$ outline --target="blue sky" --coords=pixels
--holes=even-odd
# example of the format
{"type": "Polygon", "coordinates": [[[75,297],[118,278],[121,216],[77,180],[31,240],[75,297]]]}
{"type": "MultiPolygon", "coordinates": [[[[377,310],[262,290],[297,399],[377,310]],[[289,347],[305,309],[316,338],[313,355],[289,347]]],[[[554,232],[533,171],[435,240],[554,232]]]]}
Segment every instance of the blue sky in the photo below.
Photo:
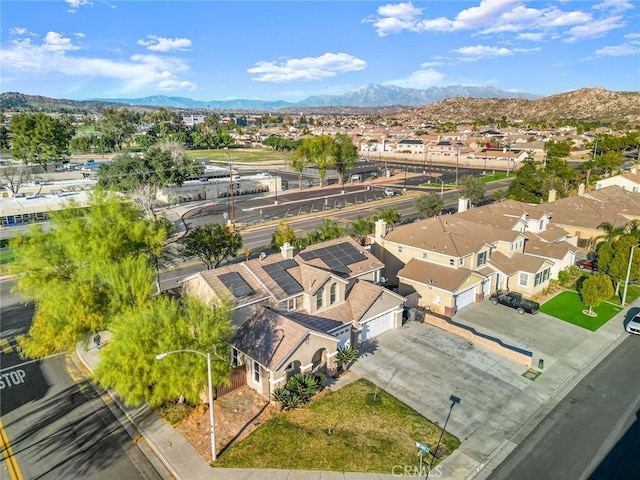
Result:
{"type": "Polygon", "coordinates": [[[23,1],[3,0],[1,7],[0,90],[68,99],[109,98],[134,98],[152,95],[182,96],[200,100],[219,100],[236,98],[297,101],[312,95],[345,93],[371,83],[421,89],[451,85],[480,85],[547,96],[584,87],[602,87],[616,91],[640,91],[640,3],[624,0],[568,1],[528,1],[508,0],[403,2],[341,1],[124,1],[78,0],[23,1]]]}

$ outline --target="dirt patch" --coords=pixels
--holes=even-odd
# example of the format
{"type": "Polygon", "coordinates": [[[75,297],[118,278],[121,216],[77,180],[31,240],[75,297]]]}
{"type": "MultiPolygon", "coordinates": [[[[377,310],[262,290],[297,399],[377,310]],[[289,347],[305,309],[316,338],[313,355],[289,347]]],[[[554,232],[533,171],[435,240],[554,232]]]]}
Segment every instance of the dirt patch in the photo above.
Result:
{"type": "MultiPolygon", "coordinates": [[[[234,442],[244,438],[269,419],[276,410],[265,398],[259,395],[248,387],[244,386],[214,401],[215,430],[218,456],[234,442]]],[[[201,405],[189,416],[176,425],[176,429],[181,432],[203,457],[208,460],[211,458],[209,422],[209,413],[207,405],[201,405]]]]}

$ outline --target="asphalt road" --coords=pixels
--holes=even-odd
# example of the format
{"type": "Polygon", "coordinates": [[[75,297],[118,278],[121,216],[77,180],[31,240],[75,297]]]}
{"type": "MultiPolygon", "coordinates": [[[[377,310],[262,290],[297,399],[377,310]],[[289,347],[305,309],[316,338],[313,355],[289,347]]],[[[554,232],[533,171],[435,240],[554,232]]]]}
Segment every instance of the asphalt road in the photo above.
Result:
{"type": "Polygon", "coordinates": [[[490,480],[514,479],[525,480],[580,480],[584,479],[595,480],[605,479],[630,480],[640,478],[640,375],[637,368],[640,363],[640,336],[631,335],[579,383],[492,474],[490,480]]]}
{"type": "Polygon", "coordinates": [[[145,443],[135,443],[102,399],[71,361],[69,355],[59,355],[36,361],[21,359],[16,349],[15,335],[27,332],[33,315],[33,306],[23,305],[20,298],[10,292],[15,280],[0,281],[1,302],[0,349],[0,435],[3,456],[0,465],[0,478],[5,479],[126,479],[161,479],[169,476],[155,460],[153,466],[143,453],[143,450],[153,458],[145,443]]]}

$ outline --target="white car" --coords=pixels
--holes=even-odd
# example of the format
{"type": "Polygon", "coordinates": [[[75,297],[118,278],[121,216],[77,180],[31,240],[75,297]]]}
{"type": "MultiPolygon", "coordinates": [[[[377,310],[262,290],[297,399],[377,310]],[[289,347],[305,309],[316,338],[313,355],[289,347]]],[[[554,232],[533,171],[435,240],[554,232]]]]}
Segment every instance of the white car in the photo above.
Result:
{"type": "Polygon", "coordinates": [[[625,328],[628,333],[636,334],[640,335],[640,313],[638,313],[629,321],[625,328]]]}
{"type": "Polygon", "coordinates": [[[388,197],[395,196],[396,191],[390,188],[385,188],[384,193],[384,195],[388,197]]]}

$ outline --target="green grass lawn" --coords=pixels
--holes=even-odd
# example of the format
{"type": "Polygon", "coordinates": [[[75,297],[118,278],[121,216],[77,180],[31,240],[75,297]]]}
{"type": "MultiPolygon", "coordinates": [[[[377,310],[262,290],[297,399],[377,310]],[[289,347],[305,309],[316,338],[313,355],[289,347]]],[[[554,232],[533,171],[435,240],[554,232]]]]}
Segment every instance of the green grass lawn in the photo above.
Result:
{"type": "Polygon", "coordinates": [[[228,149],[216,149],[188,150],[188,155],[193,158],[201,158],[206,157],[213,161],[234,162],[272,162],[291,161],[292,152],[287,152],[264,149],[250,149],[230,148],[228,149]]]}
{"type": "Polygon", "coordinates": [[[597,316],[593,317],[583,314],[583,310],[587,310],[578,293],[574,291],[566,291],[559,294],[543,304],[540,309],[542,312],[560,319],[572,324],[585,328],[591,331],[595,331],[603,325],[615,315],[622,310],[621,306],[612,304],[608,302],[601,303],[598,307],[594,307],[593,311],[597,313],[597,316]]]}
{"type": "MultiPolygon", "coordinates": [[[[350,472],[371,472],[391,474],[395,465],[418,465],[418,451],[414,442],[419,441],[435,449],[441,429],[404,404],[366,380],[361,379],[334,392],[329,392],[323,397],[298,410],[279,413],[243,440],[222,453],[215,465],[220,467],[299,469],[350,472]],[[377,392],[377,401],[372,400],[377,392]]],[[[446,448],[445,456],[449,454],[459,446],[459,440],[446,432],[440,445],[446,448]]]]}

